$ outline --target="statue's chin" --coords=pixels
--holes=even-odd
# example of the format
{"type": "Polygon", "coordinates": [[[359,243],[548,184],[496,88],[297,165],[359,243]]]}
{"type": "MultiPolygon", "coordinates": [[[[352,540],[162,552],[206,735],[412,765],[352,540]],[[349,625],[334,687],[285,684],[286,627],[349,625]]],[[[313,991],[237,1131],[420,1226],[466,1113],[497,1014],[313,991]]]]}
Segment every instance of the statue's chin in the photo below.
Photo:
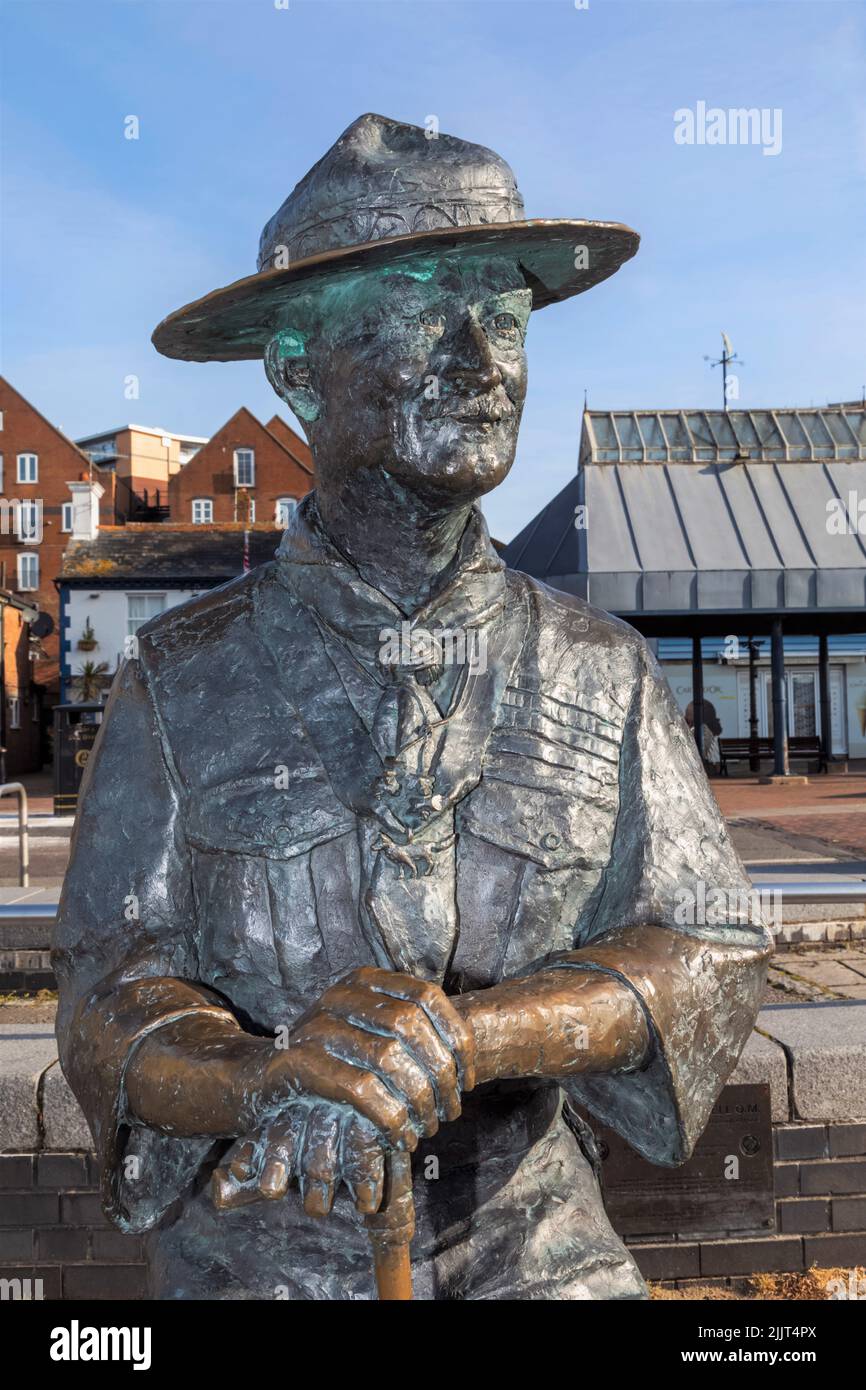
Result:
{"type": "Polygon", "coordinates": [[[440,461],[427,460],[420,462],[395,461],[387,471],[409,490],[433,500],[450,500],[457,506],[462,502],[473,501],[489,492],[503,481],[510,470],[512,458],[504,460],[500,457],[491,458],[481,455],[440,461]]]}
{"type": "Polygon", "coordinates": [[[389,472],[407,486],[422,492],[433,492],[457,501],[472,500],[485,494],[497,486],[507,477],[514,460],[516,449],[516,431],[495,426],[485,433],[475,428],[465,430],[453,424],[447,430],[423,431],[400,441],[395,457],[387,467],[389,472]]]}

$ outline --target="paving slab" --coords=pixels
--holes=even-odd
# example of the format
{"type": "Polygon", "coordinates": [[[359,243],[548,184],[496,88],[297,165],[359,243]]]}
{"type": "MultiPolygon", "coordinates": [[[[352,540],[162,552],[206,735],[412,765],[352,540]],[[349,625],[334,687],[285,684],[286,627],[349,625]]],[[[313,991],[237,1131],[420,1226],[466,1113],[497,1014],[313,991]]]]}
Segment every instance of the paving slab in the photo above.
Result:
{"type": "Polygon", "coordinates": [[[9,1152],[38,1148],[40,1141],[37,1113],[37,1095],[40,1076],[58,1054],[52,1028],[44,1025],[0,1025],[0,1151],[9,1152]]]}
{"type": "Polygon", "coordinates": [[[93,1140],[82,1111],[58,1063],[46,1073],[43,1085],[43,1116],[45,1149],[64,1152],[93,1149],[93,1140]]]}
{"type": "Polygon", "coordinates": [[[866,1118],[866,1001],[857,1000],[789,1006],[773,1006],[763,1009],[758,1020],[758,1029],[783,1047],[790,1062],[793,1117],[803,1120],[851,1122],[866,1118]]]}
{"type": "Polygon", "coordinates": [[[777,1043],[753,1031],[727,1084],[750,1084],[769,1083],[771,1095],[771,1117],[773,1122],[785,1122],[789,1119],[788,1077],[786,1056],[782,1047],[777,1043]]]}

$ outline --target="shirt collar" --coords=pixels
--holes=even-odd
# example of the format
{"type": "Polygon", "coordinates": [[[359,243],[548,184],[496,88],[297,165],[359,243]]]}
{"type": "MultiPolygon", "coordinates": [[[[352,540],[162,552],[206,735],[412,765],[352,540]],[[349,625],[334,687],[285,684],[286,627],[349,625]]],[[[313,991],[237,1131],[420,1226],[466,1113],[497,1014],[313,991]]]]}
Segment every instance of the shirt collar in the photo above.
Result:
{"type": "Polygon", "coordinates": [[[466,630],[487,624],[503,607],[506,597],[505,567],[491,543],[484,518],[478,508],[473,508],[454,558],[437,592],[412,614],[404,614],[392,600],[366,581],[327,537],[312,492],[297,508],[277,550],[278,575],[291,592],[339,636],[368,650],[381,646],[383,628],[398,628],[407,621],[412,629],[428,632],[466,630]]]}

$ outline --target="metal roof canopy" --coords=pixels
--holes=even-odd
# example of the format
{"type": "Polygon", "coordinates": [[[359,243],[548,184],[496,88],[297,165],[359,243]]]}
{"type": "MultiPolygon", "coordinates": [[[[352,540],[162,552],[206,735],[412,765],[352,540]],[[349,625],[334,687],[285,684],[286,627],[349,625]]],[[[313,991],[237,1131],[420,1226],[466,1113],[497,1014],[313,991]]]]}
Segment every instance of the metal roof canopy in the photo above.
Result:
{"type": "Polygon", "coordinates": [[[650,636],[727,633],[735,616],[750,633],[769,632],[773,619],[782,615],[787,633],[862,631],[866,599],[866,535],[858,534],[858,502],[866,503],[866,409],[825,408],[805,410],[584,412],[579,473],[503,552],[506,563],[624,617],[650,636]],[[585,508],[584,525],[576,525],[577,508],[585,508]]]}

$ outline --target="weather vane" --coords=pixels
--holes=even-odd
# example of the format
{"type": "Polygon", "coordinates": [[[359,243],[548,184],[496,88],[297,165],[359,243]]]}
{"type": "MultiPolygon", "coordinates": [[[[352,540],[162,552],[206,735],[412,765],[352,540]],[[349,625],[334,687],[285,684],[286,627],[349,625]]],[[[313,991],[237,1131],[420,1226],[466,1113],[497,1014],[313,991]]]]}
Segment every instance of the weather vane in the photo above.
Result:
{"type": "MultiPolygon", "coordinates": [[[[723,352],[721,358],[710,363],[712,367],[722,366],[723,375],[723,410],[727,413],[729,400],[728,387],[728,369],[732,364],[745,365],[735,354],[729,338],[726,333],[722,330],[723,352]]],[[[704,355],[704,361],[711,361],[709,355],[704,355]]],[[[738,378],[734,375],[731,382],[737,382],[738,378]]]]}

